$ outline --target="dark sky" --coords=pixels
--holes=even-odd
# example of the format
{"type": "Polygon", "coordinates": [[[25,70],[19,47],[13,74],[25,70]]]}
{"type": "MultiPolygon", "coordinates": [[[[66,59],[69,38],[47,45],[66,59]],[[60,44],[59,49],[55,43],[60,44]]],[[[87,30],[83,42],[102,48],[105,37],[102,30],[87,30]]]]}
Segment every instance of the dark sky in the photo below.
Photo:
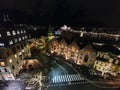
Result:
{"type": "Polygon", "coordinates": [[[86,23],[94,23],[111,24],[111,25],[114,24],[120,25],[120,0],[0,0],[0,8],[2,8],[16,10],[23,12],[28,15],[31,16],[38,18],[34,20],[40,20],[44,22],[59,23],[77,24],[86,23]]]}

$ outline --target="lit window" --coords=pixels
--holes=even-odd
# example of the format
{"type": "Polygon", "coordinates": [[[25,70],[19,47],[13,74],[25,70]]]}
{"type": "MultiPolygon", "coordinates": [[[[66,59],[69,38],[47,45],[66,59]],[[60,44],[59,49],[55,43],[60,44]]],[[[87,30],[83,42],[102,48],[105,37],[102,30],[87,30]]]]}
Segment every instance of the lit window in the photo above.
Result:
{"type": "Polygon", "coordinates": [[[12,39],[11,41],[10,39],[9,44],[12,45],[13,43],[12,39]]]}
{"type": "Polygon", "coordinates": [[[0,36],[1,38],[1,33],[0,36]]]}
{"type": "Polygon", "coordinates": [[[9,78],[11,78],[13,77],[9,74],[7,74],[8,79],[9,78]]]}
{"type": "Polygon", "coordinates": [[[80,37],[83,37],[84,33],[83,35],[83,32],[81,32],[80,37]]]}
{"type": "Polygon", "coordinates": [[[15,35],[16,35],[15,31],[12,31],[12,34],[15,35]]]}
{"type": "Polygon", "coordinates": [[[18,29],[17,34],[20,34],[19,30],[18,29]]]}
{"type": "Polygon", "coordinates": [[[9,62],[12,63],[12,59],[9,59],[9,62]]]}
{"type": "Polygon", "coordinates": [[[5,66],[5,63],[3,62],[1,62],[1,66],[5,66]]]}
{"type": "Polygon", "coordinates": [[[7,32],[7,36],[11,36],[11,34],[8,30],[7,32]]]}
{"type": "Polygon", "coordinates": [[[17,55],[15,55],[15,58],[17,58],[17,55]]]}
{"type": "Polygon", "coordinates": [[[22,51],[23,52],[25,52],[24,48],[22,51]]]}
{"type": "Polygon", "coordinates": [[[23,35],[22,39],[24,40],[25,39],[23,35]]]}
{"type": "Polygon", "coordinates": [[[19,36],[19,41],[21,41],[21,38],[19,36]]]}
{"type": "Polygon", "coordinates": [[[0,43],[0,46],[4,46],[4,43],[0,43]]]}
{"type": "Polygon", "coordinates": [[[25,29],[24,32],[25,33],[26,33],[25,29]]]}
{"type": "Polygon", "coordinates": [[[60,48],[60,45],[59,46],[60,48]]]}
{"type": "Polygon", "coordinates": [[[23,33],[22,29],[21,32],[22,33],[23,33]]]}
{"type": "Polygon", "coordinates": [[[27,36],[24,37],[27,39],[27,36]]]}
{"type": "Polygon", "coordinates": [[[70,48],[67,49],[70,51],[70,48]]]}
{"type": "Polygon", "coordinates": [[[23,52],[19,52],[19,55],[23,54],[21,53],[23,52]]]}
{"type": "Polygon", "coordinates": [[[31,38],[30,34],[29,37],[30,38],[31,38]]]}
{"type": "Polygon", "coordinates": [[[17,41],[18,43],[17,39],[14,39],[15,44],[17,41]]]}

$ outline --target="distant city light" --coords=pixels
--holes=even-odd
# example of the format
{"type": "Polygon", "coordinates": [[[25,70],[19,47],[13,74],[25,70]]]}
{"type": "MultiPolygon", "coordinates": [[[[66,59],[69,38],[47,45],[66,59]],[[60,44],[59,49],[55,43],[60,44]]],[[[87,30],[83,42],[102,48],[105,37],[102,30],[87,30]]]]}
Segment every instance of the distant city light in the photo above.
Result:
{"type": "Polygon", "coordinates": [[[61,27],[61,29],[65,29],[66,31],[67,27],[66,25],[65,25],[61,27]]]}
{"type": "Polygon", "coordinates": [[[80,37],[83,37],[83,32],[81,32],[80,37]]]}
{"type": "Polygon", "coordinates": [[[61,31],[59,30],[57,31],[55,31],[56,36],[57,35],[61,35],[61,31]]]}
{"type": "Polygon", "coordinates": [[[60,28],[63,30],[67,30],[74,31],[70,28],[72,27],[68,27],[65,25],[60,28]]]}

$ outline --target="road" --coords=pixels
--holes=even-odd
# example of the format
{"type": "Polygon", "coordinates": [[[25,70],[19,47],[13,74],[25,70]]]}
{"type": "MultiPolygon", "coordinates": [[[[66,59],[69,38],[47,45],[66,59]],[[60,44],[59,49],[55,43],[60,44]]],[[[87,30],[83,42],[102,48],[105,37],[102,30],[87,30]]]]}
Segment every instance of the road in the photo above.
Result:
{"type": "MultiPolygon", "coordinates": [[[[79,89],[84,90],[90,90],[88,89],[93,90],[120,90],[120,89],[117,89],[106,87],[103,88],[96,85],[95,83],[99,83],[102,84],[100,83],[104,84],[105,83],[100,81],[98,82],[90,81],[86,79],[81,75],[78,72],[72,65],[64,61],[60,60],[57,58],[48,57],[47,59],[51,60],[52,62],[51,66],[51,70],[48,75],[49,75],[50,78],[45,87],[42,88],[42,90],[81,90],[79,89]]],[[[7,81],[3,82],[4,81],[0,82],[0,90],[25,90],[25,85],[23,81],[7,81]]],[[[35,90],[37,90],[36,88],[35,90]]]]}
{"type": "Polygon", "coordinates": [[[70,64],[69,64],[62,61],[58,60],[55,59],[50,57],[51,58],[47,58],[54,62],[52,63],[51,67],[52,72],[51,70],[50,75],[51,76],[52,76],[55,77],[53,76],[64,75],[76,74],[80,74],[75,70],[74,69],[70,64]]]}
{"type": "Polygon", "coordinates": [[[104,88],[99,88],[89,83],[90,84],[86,83],[88,84],[79,84],[65,85],[61,85],[47,88],[46,90],[120,90],[120,89],[104,88]]]}
{"type": "Polygon", "coordinates": [[[45,89],[46,90],[81,90],[79,89],[85,90],[89,90],[87,89],[94,90],[116,90],[116,89],[108,87],[105,87],[103,88],[95,84],[96,83],[104,83],[102,82],[96,82],[92,81],[94,82],[85,79],[82,75],[80,75],[76,69],[70,64],[64,61],[60,60],[58,59],[60,58],[50,58],[52,57],[48,58],[48,59],[53,61],[51,68],[52,68],[51,73],[50,71],[49,75],[51,78],[49,83],[45,89]]]}

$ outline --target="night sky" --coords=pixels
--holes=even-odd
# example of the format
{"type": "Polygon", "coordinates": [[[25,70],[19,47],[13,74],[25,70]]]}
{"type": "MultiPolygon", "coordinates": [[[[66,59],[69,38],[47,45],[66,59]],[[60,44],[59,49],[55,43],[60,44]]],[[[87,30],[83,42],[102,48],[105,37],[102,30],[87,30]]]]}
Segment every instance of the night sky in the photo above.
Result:
{"type": "Polygon", "coordinates": [[[16,10],[21,12],[25,14],[25,15],[31,17],[28,19],[31,19],[31,22],[39,23],[58,24],[71,24],[75,25],[84,24],[105,24],[116,25],[120,25],[120,0],[0,0],[0,8],[10,10],[16,10]]]}

